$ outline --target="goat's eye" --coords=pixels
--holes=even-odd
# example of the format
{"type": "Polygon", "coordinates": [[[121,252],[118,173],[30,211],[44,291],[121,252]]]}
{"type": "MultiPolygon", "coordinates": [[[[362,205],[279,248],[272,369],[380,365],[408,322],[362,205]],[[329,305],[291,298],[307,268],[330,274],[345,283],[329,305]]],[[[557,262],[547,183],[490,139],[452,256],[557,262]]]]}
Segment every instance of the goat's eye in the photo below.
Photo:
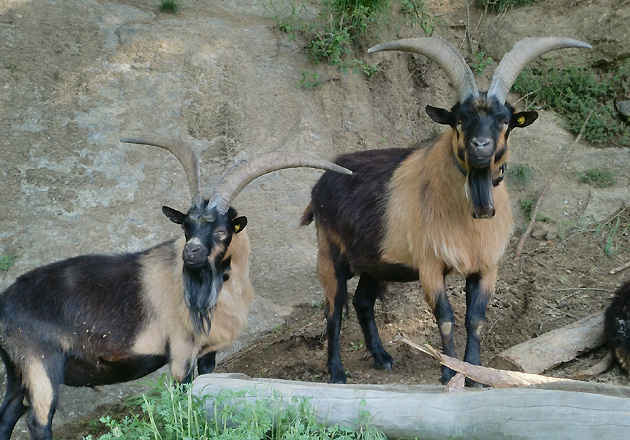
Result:
{"type": "Polygon", "coordinates": [[[226,238],[228,234],[227,230],[223,228],[219,228],[221,229],[216,229],[214,232],[214,236],[222,240],[226,238]]]}

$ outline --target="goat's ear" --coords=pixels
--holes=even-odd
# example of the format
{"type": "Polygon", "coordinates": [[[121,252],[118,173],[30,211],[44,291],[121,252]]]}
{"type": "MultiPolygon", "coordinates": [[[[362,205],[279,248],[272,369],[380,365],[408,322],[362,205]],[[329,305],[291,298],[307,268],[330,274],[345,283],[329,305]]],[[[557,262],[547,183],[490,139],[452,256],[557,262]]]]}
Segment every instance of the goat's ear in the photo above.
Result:
{"type": "Polygon", "coordinates": [[[185,221],[186,215],[181,212],[167,206],[163,206],[162,209],[163,212],[168,219],[177,224],[181,224],[185,221]]]}
{"type": "Polygon", "coordinates": [[[427,104],[426,111],[428,115],[431,119],[437,123],[442,124],[454,126],[453,121],[452,113],[446,109],[434,107],[427,104]]]}
{"type": "Polygon", "coordinates": [[[235,218],[231,220],[231,223],[234,233],[238,233],[242,231],[245,227],[247,224],[247,219],[245,216],[241,216],[235,218]]]}
{"type": "Polygon", "coordinates": [[[526,111],[513,114],[510,123],[511,127],[516,128],[520,128],[528,126],[532,124],[538,117],[538,113],[534,111],[526,111]]]}

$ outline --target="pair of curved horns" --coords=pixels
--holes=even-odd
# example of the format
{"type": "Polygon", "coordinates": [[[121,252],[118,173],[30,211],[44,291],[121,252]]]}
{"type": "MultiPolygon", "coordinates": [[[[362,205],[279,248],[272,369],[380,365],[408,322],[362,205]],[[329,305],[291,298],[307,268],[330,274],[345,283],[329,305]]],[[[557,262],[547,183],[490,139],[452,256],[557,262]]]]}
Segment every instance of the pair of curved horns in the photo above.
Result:
{"type": "MultiPolygon", "coordinates": [[[[425,56],[435,62],[447,75],[458,93],[460,102],[464,102],[469,96],[478,97],[479,93],[471,70],[458,50],[448,41],[433,37],[424,37],[399,40],[381,44],[368,49],[369,53],[391,50],[399,50],[417,53],[425,56]]],[[[506,53],[494,72],[491,84],[487,93],[487,97],[495,97],[499,102],[504,103],[508,93],[520,72],[534,59],[547,52],[563,48],[592,48],[589,44],[574,39],[554,37],[543,37],[541,38],[526,38],[516,43],[510,52],[506,53]]]]}
{"type": "MultiPolygon", "coordinates": [[[[306,167],[329,170],[345,174],[352,174],[352,171],[331,162],[298,153],[272,152],[258,155],[249,160],[242,160],[236,163],[221,179],[209,199],[208,207],[215,207],[221,213],[226,213],[235,197],[252,181],[258,177],[276,170],[289,168],[306,167]]],[[[156,146],[170,151],[178,160],[184,168],[188,181],[193,204],[201,206],[202,197],[199,161],[196,154],[188,144],[176,139],[156,137],[143,139],[122,139],[121,142],[156,146]]]]}

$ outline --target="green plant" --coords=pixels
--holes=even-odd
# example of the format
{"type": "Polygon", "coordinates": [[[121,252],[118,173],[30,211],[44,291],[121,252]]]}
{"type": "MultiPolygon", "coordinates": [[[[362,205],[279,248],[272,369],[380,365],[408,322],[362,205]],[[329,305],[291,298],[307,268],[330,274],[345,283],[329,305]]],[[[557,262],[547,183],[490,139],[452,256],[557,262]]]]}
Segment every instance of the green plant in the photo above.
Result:
{"type": "MultiPolygon", "coordinates": [[[[287,33],[291,39],[299,34],[306,42],[304,48],[310,59],[315,65],[324,62],[336,67],[344,73],[351,69],[354,73],[362,72],[368,76],[373,75],[377,69],[359,60],[348,60],[354,43],[360,39],[365,39],[368,31],[375,23],[383,18],[385,13],[390,7],[390,0],[324,0],[320,12],[315,20],[310,21],[302,17],[301,13],[307,11],[304,5],[298,7],[293,1],[279,0],[269,0],[269,4],[265,7],[273,14],[277,29],[287,33]]],[[[318,79],[312,75],[303,71],[300,86],[310,87],[319,85],[318,79]]]]}
{"type": "Polygon", "coordinates": [[[523,187],[527,186],[530,182],[534,174],[534,170],[529,166],[517,163],[515,163],[508,166],[506,174],[508,178],[508,182],[518,187],[523,187]]]}
{"type": "Polygon", "coordinates": [[[493,12],[503,12],[514,7],[529,5],[533,4],[535,0],[476,0],[477,7],[478,6],[493,12]]]}
{"type": "Polygon", "coordinates": [[[427,12],[426,4],[424,0],[402,0],[399,11],[403,15],[409,18],[412,26],[418,23],[427,36],[431,36],[437,24],[437,19],[427,12]]]}
{"type": "MultiPolygon", "coordinates": [[[[100,437],[101,440],[122,439],[217,439],[226,440],[249,439],[271,440],[280,439],[363,439],[367,440],[386,439],[383,434],[369,426],[370,416],[362,405],[359,412],[359,421],[364,427],[359,432],[337,426],[327,426],[316,422],[314,412],[307,399],[299,398],[284,399],[277,395],[268,398],[262,397],[254,398],[257,394],[256,390],[233,391],[225,390],[213,396],[197,397],[192,392],[192,387],[185,385],[174,385],[171,380],[161,379],[152,388],[151,392],[126,402],[130,410],[136,406],[141,408],[141,412],[126,416],[119,420],[108,416],[101,418],[102,423],[106,425],[110,432],[100,437]],[[210,421],[206,421],[206,404],[208,400],[212,402],[213,413],[210,421]]],[[[85,440],[92,440],[90,435],[85,440]]]]}
{"type": "Polygon", "coordinates": [[[623,145],[630,145],[630,125],[619,118],[614,107],[615,100],[630,90],[630,61],[614,70],[602,74],[598,77],[593,70],[571,67],[566,69],[526,70],[521,73],[514,84],[514,91],[523,94],[525,103],[530,107],[550,108],[565,117],[570,130],[577,134],[591,109],[596,109],[584,130],[584,139],[592,143],[617,142],[623,145]]]}
{"type": "Polygon", "coordinates": [[[596,187],[603,188],[614,186],[617,182],[615,173],[607,169],[589,169],[582,173],[580,173],[580,181],[596,187]]]}
{"type": "Polygon", "coordinates": [[[17,255],[13,255],[3,254],[1,258],[0,259],[0,271],[7,272],[11,267],[14,263],[17,258],[17,255]]]}
{"type": "Polygon", "coordinates": [[[481,75],[486,68],[492,64],[493,60],[490,56],[486,56],[485,51],[477,52],[470,63],[470,66],[474,72],[475,75],[481,75]]]}
{"type": "Polygon", "coordinates": [[[179,6],[176,0],[161,0],[160,5],[159,3],[158,9],[161,11],[159,12],[175,14],[178,10],[179,6]]]}
{"type": "Polygon", "coordinates": [[[319,79],[319,75],[317,72],[313,72],[306,69],[302,69],[301,74],[301,80],[300,78],[299,86],[308,88],[312,88],[318,86],[322,84],[319,79]]]}
{"type": "Polygon", "coordinates": [[[533,203],[534,203],[533,199],[529,198],[522,198],[524,199],[519,199],[519,203],[521,210],[528,221],[531,219],[531,214],[533,207],[533,203]]]}

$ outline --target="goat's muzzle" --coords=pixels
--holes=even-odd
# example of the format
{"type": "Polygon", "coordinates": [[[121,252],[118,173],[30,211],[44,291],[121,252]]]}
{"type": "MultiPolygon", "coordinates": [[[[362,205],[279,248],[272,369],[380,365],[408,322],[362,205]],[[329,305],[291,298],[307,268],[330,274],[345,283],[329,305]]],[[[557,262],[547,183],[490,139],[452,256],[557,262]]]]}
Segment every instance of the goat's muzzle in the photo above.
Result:
{"type": "Polygon", "coordinates": [[[184,264],[185,265],[190,268],[197,268],[206,264],[208,258],[209,252],[207,247],[201,243],[200,239],[194,238],[187,242],[184,248],[182,256],[184,264]]]}
{"type": "Polygon", "coordinates": [[[473,209],[473,217],[477,219],[486,219],[494,217],[495,213],[495,208],[492,193],[493,184],[492,181],[492,172],[491,167],[480,168],[470,167],[467,178],[473,209]]]}

